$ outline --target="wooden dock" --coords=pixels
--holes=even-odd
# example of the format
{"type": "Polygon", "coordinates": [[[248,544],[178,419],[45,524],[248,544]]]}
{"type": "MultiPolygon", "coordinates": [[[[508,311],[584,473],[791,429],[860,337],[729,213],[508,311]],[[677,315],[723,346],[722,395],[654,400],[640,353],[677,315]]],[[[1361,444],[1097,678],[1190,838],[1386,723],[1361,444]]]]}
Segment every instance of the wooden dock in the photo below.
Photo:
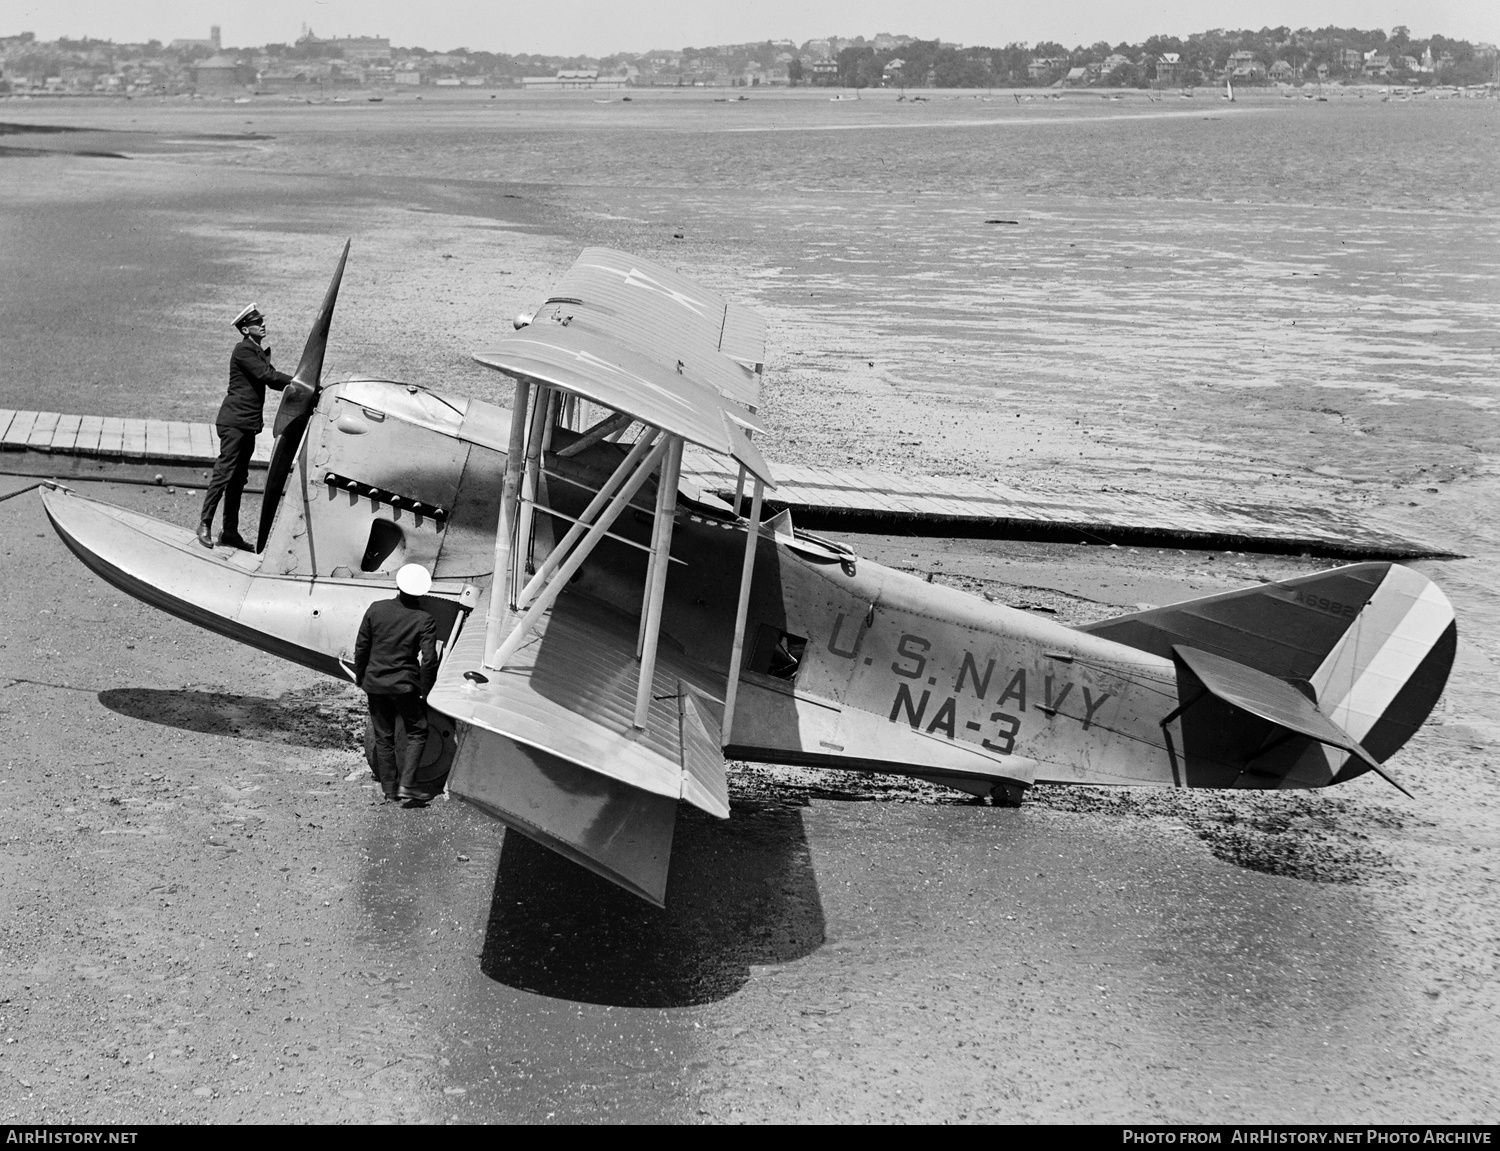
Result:
{"type": "MultiPolygon", "coordinates": [[[[1402,559],[1450,554],[1440,549],[1373,529],[1336,510],[1290,505],[1262,505],[1216,501],[1195,502],[1111,492],[1092,492],[1069,495],[1030,493],[996,482],[948,476],[913,475],[771,463],[778,487],[765,495],[768,508],[791,510],[796,525],[812,530],[1145,546],[1165,546],[1348,558],[1402,559]]],[[[738,469],[725,458],[692,449],[684,453],[682,473],[696,487],[733,502],[738,469]]]]}
{"type": "MultiPolygon", "coordinates": [[[[133,419],[0,409],[0,473],[40,476],[50,478],[205,486],[218,452],[218,438],[214,425],[177,421],[133,419]]],[[[256,472],[263,471],[269,462],[273,439],[269,430],[260,433],[251,462],[252,478],[246,490],[260,491],[256,472]]]]}
{"type": "MultiPolygon", "coordinates": [[[[772,463],[777,489],[766,496],[769,508],[791,510],[797,524],[809,529],[937,536],[1183,547],[1354,558],[1409,558],[1446,554],[1438,549],[1370,528],[1335,510],[1297,506],[1183,501],[1117,493],[1043,494],[961,477],[922,476],[772,463]]],[[[219,448],[215,428],[208,424],[0,409],[0,474],[66,479],[204,486],[219,448]]],[[[683,455],[683,476],[698,488],[732,501],[738,473],[727,459],[691,449],[683,455]]],[[[258,436],[248,491],[260,491],[259,476],[270,459],[272,439],[269,429],[258,436]]]]}

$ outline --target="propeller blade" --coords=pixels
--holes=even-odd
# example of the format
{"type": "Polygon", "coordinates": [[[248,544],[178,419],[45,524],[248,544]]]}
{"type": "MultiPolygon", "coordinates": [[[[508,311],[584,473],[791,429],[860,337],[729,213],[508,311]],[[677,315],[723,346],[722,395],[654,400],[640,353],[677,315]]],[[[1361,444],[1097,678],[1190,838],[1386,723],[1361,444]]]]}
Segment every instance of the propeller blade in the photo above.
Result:
{"type": "Polygon", "coordinates": [[[334,310],[351,243],[346,240],[341,256],[314,322],[292,381],[284,389],[273,425],[273,434],[279,438],[295,421],[311,412],[321,385],[321,374],[334,310]]]}
{"type": "MultiPolygon", "coordinates": [[[[293,468],[297,451],[301,444],[303,433],[309,421],[305,416],[295,423],[292,434],[278,434],[274,444],[264,483],[261,511],[256,542],[256,553],[263,553],[276,517],[285,488],[293,468]]],[[[308,395],[316,395],[309,388],[308,395]]],[[[287,391],[293,386],[288,384],[287,391]]]]}
{"type": "Polygon", "coordinates": [[[341,256],[311,330],[293,380],[310,387],[315,391],[319,388],[322,368],[333,314],[343,273],[352,241],[346,240],[341,256]]]}

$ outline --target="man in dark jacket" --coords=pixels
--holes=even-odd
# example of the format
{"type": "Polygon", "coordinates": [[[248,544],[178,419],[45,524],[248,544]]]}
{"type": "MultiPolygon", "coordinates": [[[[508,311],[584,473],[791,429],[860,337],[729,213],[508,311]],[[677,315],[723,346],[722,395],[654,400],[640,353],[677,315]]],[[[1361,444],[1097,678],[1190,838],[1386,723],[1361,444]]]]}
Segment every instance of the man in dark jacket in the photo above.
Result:
{"type": "Polygon", "coordinates": [[[243,337],[232,351],[228,392],[215,420],[221,448],[205,497],[196,537],[204,547],[213,547],[212,522],[222,496],[224,511],[219,545],[254,550],[241,536],[238,527],[241,496],[246,483],[257,434],[262,430],[266,387],[280,390],[294,378],[275,369],[271,362],[265,317],[253,303],[232,321],[243,337]]]}
{"type": "Polygon", "coordinates": [[[358,632],[354,665],[355,681],[367,694],[375,747],[376,773],[387,799],[424,803],[428,797],[415,788],[416,774],[423,759],[428,731],[426,696],[435,682],[437,670],[435,621],[419,605],[418,598],[429,590],[432,578],[424,567],[415,563],[404,565],[397,573],[398,596],[374,602],[366,611],[358,632]],[[400,717],[407,733],[405,753],[398,775],[395,754],[395,721],[400,717]]]}

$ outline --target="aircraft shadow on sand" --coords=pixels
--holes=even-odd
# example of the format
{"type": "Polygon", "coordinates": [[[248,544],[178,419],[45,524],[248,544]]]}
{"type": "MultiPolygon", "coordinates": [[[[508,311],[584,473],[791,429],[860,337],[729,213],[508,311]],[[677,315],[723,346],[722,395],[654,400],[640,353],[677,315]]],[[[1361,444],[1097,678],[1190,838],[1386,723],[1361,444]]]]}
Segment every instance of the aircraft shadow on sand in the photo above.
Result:
{"type": "Polygon", "coordinates": [[[346,708],[341,701],[328,701],[317,691],[293,691],[275,699],[218,692],[140,688],[113,688],[98,692],[97,699],[108,710],[134,719],[202,734],[226,736],[315,749],[350,749],[358,746],[363,711],[346,708]]]}
{"type": "Polygon", "coordinates": [[[749,980],[751,965],[787,963],[811,954],[825,942],[824,914],[804,831],[800,804],[736,802],[727,824],[688,809],[677,820],[665,911],[655,907],[520,834],[505,834],[480,964],[487,977],[514,988],[571,1000],[626,1007],[679,1007],[712,1003],[737,993],[749,980]]]}

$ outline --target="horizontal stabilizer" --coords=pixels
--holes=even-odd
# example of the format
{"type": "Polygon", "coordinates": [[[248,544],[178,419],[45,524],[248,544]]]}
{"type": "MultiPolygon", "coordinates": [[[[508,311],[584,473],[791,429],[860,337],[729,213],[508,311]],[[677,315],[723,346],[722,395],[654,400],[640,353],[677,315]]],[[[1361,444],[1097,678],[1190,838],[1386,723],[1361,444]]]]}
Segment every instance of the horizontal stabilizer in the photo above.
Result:
{"type": "MultiPolygon", "coordinates": [[[[1201,690],[1234,707],[1266,721],[1279,731],[1307,737],[1317,742],[1346,752],[1382,776],[1407,795],[1411,794],[1356,740],[1320,710],[1317,704],[1289,683],[1226,658],[1183,645],[1173,645],[1173,655],[1197,680],[1201,690]]],[[[1256,749],[1248,749],[1247,762],[1254,762],[1256,749]]],[[[1274,733],[1266,743],[1274,744],[1278,738],[1274,733]]],[[[1193,706],[1190,700],[1180,711],[1186,711],[1193,706]]]]}

